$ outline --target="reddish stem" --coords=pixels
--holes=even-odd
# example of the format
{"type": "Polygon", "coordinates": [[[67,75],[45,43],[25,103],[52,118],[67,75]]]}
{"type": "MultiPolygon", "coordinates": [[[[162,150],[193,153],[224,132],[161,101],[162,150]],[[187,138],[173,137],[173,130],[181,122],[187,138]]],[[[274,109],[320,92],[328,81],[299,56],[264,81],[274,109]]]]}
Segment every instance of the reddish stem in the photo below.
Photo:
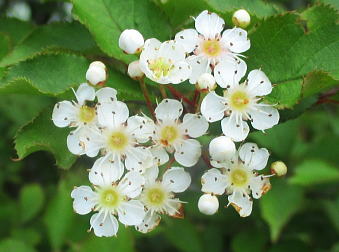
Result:
{"type": "Polygon", "coordinates": [[[172,94],[174,96],[179,99],[181,99],[185,102],[193,107],[194,107],[194,102],[193,102],[190,100],[185,96],[177,90],[171,86],[170,85],[166,85],[169,90],[172,94]]]}
{"type": "Polygon", "coordinates": [[[203,152],[202,154],[202,158],[203,160],[209,168],[212,168],[212,164],[211,166],[209,157],[206,152],[203,152]]]}
{"type": "Polygon", "coordinates": [[[144,96],[145,100],[146,100],[146,104],[150,112],[153,119],[153,120],[157,120],[156,119],[153,106],[151,100],[145,83],[143,79],[142,79],[138,82],[140,83],[140,87],[144,96]]]}
{"type": "Polygon", "coordinates": [[[322,99],[318,100],[316,104],[322,104],[326,103],[339,104],[339,101],[331,99],[322,99]]]}

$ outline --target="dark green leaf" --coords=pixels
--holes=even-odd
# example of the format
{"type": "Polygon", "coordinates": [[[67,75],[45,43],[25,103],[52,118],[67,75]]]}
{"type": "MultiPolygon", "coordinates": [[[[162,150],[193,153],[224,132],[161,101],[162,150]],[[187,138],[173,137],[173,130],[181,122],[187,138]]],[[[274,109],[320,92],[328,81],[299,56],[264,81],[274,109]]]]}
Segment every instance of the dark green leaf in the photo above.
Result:
{"type": "Polygon", "coordinates": [[[26,186],[22,188],[20,195],[20,212],[22,221],[27,221],[31,219],[36,216],[41,209],[43,205],[44,201],[44,193],[40,185],[36,184],[32,184],[30,185],[26,185],[26,186]]]}

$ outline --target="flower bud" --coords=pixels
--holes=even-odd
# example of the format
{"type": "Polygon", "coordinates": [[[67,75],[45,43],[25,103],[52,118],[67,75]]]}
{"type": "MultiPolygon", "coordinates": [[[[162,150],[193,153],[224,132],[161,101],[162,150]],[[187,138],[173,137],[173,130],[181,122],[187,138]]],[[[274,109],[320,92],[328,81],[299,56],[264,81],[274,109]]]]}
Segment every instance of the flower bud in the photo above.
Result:
{"type": "Polygon", "coordinates": [[[208,215],[212,215],[216,213],[219,207],[219,203],[217,197],[210,194],[204,194],[199,198],[198,205],[199,211],[204,214],[208,215]]]}
{"type": "Polygon", "coordinates": [[[232,21],[234,25],[242,28],[246,28],[250,23],[250,17],[249,13],[245,10],[244,9],[240,9],[233,13],[232,21]]]}
{"type": "Polygon", "coordinates": [[[198,78],[197,85],[198,89],[202,91],[213,91],[216,87],[216,83],[214,77],[209,73],[205,73],[199,76],[201,77],[198,78]]]}
{"type": "Polygon", "coordinates": [[[144,39],[142,35],[139,31],[132,29],[125,29],[121,34],[119,38],[119,46],[125,53],[130,54],[134,54],[140,52],[144,44],[144,39]]]}
{"type": "Polygon", "coordinates": [[[276,174],[278,176],[282,176],[286,175],[287,171],[287,167],[285,163],[281,161],[276,161],[271,164],[271,172],[272,174],[276,174]]]}
{"type": "Polygon", "coordinates": [[[98,61],[95,61],[90,64],[88,69],[86,73],[86,78],[89,83],[93,85],[103,84],[106,80],[107,75],[106,71],[106,67],[102,62],[98,61]]]}
{"type": "Polygon", "coordinates": [[[128,65],[128,74],[132,79],[136,80],[140,80],[144,75],[144,74],[141,70],[139,65],[139,61],[137,60],[132,62],[128,65]]]}
{"type": "Polygon", "coordinates": [[[212,159],[217,161],[221,161],[229,160],[235,154],[236,150],[235,144],[234,143],[231,139],[231,138],[224,136],[220,136],[215,138],[210,142],[209,147],[209,152],[212,159]]]}

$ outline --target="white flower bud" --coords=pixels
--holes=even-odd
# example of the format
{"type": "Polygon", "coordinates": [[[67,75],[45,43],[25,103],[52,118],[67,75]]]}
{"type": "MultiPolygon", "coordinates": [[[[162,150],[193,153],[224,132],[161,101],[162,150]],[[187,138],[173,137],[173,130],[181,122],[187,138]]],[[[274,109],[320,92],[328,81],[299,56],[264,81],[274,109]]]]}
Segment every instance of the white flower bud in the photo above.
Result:
{"type": "Polygon", "coordinates": [[[232,19],[233,24],[237,26],[242,28],[246,28],[250,23],[250,17],[249,13],[245,10],[244,9],[240,9],[235,12],[234,13],[232,19]]]}
{"type": "Polygon", "coordinates": [[[106,67],[102,62],[98,61],[95,61],[90,64],[88,69],[86,73],[86,78],[89,83],[93,85],[103,84],[106,80],[107,75],[106,71],[106,67]]]}
{"type": "Polygon", "coordinates": [[[210,194],[204,194],[199,198],[198,205],[199,211],[204,214],[208,215],[212,215],[216,213],[219,207],[218,197],[217,199],[217,197],[210,194]]]}
{"type": "Polygon", "coordinates": [[[230,159],[235,154],[236,150],[235,144],[234,143],[231,139],[231,138],[224,136],[220,136],[215,138],[210,142],[209,147],[209,151],[210,155],[213,160],[222,162],[230,159]]]}
{"type": "Polygon", "coordinates": [[[131,62],[128,66],[128,74],[132,79],[139,80],[144,76],[144,74],[141,70],[140,68],[139,61],[138,60],[131,62]]]}
{"type": "Polygon", "coordinates": [[[197,83],[198,89],[204,91],[211,91],[215,89],[216,87],[216,83],[214,77],[209,73],[205,73],[199,76],[197,83]]]}
{"type": "Polygon", "coordinates": [[[142,35],[139,31],[132,29],[125,29],[121,34],[119,38],[119,46],[125,53],[130,54],[134,54],[141,51],[142,48],[144,44],[144,39],[142,35]]]}
{"type": "Polygon", "coordinates": [[[276,174],[278,176],[282,176],[286,175],[287,171],[287,167],[285,163],[281,161],[276,161],[271,164],[271,172],[272,174],[276,174]]]}

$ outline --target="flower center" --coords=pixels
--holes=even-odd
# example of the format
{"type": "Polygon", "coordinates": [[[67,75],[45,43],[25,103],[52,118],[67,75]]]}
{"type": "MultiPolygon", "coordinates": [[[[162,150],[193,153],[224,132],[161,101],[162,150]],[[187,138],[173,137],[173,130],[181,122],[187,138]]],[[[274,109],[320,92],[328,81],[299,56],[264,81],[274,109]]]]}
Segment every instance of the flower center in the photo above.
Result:
{"type": "Polygon", "coordinates": [[[119,151],[124,150],[128,143],[128,137],[125,133],[120,131],[117,131],[110,134],[112,135],[109,136],[108,143],[109,147],[113,150],[117,150],[119,151]]]}
{"type": "Polygon", "coordinates": [[[153,73],[156,78],[159,79],[168,75],[169,75],[170,72],[174,67],[170,60],[162,57],[160,57],[149,61],[149,68],[153,73]]]}
{"type": "Polygon", "coordinates": [[[145,200],[146,204],[150,207],[159,207],[163,206],[164,203],[167,198],[167,193],[159,186],[155,186],[157,187],[150,188],[146,190],[145,195],[145,200]]]}
{"type": "Polygon", "coordinates": [[[222,51],[222,48],[219,40],[215,40],[216,39],[212,40],[205,40],[202,44],[202,51],[207,55],[211,57],[215,57],[219,55],[222,51]]]}
{"type": "Polygon", "coordinates": [[[161,133],[161,140],[160,140],[162,144],[166,146],[171,144],[179,137],[179,133],[177,128],[173,126],[166,126],[162,128],[161,133]]]}
{"type": "Polygon", "coordinates": [[[95,110],[95,108],[84,105],[80,107],[79,114],[79,120],[84,123],[89,123],[93,121],[96,115],[95,110]]]}
{"type": "Polygon", "coordinates": [[[234,186],[241,187],[242,187],[248,184],[249,177],[248,173],[244,170],[239,168],[237,168],[233,170],[230,175],[231,181],[231,182],[234,186]]]}
{"type": "Polygon", "coordinates": [[[110,208],[114,208],[118,207],[122,199],[122,197],[115,187],[110,187],[100,190],[99,189],[100,200],[100,204],[105,207],[110,208]]]}
{"type": "Polygon", "coordinates": [[[234,109],[239,110],[243,110],[247,108],[250,102],[250,99],[246,92],[242,91],[237,91],[232,94],[231,93],[230,100],[230,106],[234,109]]]}

